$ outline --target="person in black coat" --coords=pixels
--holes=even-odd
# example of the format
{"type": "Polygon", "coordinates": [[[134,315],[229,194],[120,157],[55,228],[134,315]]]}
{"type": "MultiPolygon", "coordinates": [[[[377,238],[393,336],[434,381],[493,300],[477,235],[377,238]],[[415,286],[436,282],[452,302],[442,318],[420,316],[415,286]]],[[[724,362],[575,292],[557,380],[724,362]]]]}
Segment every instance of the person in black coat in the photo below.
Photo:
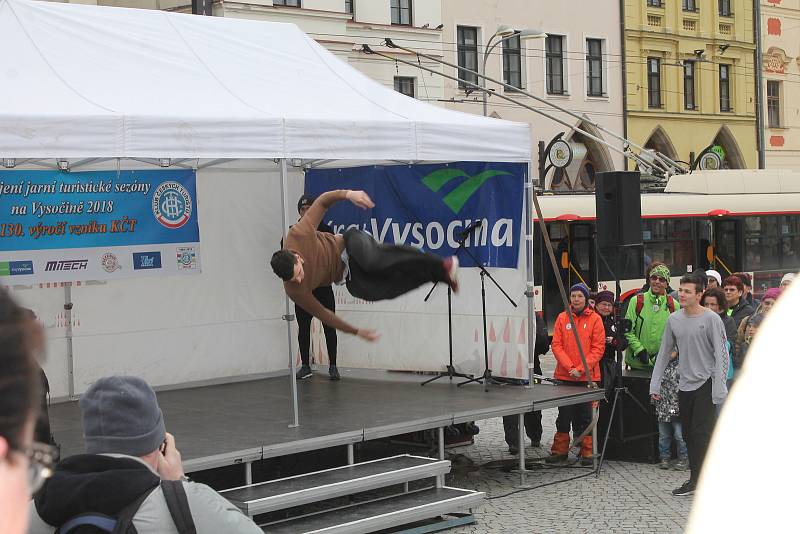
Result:
{"type": "Polygon", "coordinates": [[[625,351],[628,346],[628,342],[616,321],[613,313],[615,297],[611,291],[601,291],[596,294],[595,301],[595,309],[602,318],[605,332],[606,340],[605,350],[601,362],[602,383],[606,393],[606,399],[611,401],[617,384],[618,371],[616,363],[616,357],[617,351],[625,351]]]}
{"type": "MultiPolygon", "coordinates": [[[[550,346],[550,342],[546,322],[543,318],[537,317],[536,324],[536,340],[534,350],[534,373],[538,375],[542,374],[540,359],[540,355],[546,354],[550,346]]],[[[533,447],[539,447],[543,430],[542,427],[542,416],[541,411],[526,412],[524,415],[524,425],[526,434],[530,440],[533,447]]],[[[506,444],[507,442],[510,454],[515,455],[519,453],[519,427],[517,415],[503,416],[503,424],[506,444]]],[[[523,381],[517,381],[521,384],[523,381]]]]}

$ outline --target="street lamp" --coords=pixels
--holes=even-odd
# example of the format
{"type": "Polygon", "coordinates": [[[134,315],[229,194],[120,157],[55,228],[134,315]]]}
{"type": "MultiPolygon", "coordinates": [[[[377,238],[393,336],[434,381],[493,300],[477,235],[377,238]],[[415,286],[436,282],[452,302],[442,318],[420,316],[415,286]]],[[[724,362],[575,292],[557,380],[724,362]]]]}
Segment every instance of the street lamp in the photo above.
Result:
{"type": "Polygon", "coordinates": [[[485,77],[488,58],[493,49],[499,44],[512,38],[517,35],[523,40],[535,40],[547,38],[547,34],[541,30],[528,28],[518,31],[507,25],[499,25],[495,33],[489,39],[485,47],[481,73],[484,77],[481,78],[481,86],[483,90],[483,95],[482,99],[483,105],[483,115],[487,116],[487,100],[486,81],[485,77]],[[492,44],[493,39],[500,38],[492,44]]]}

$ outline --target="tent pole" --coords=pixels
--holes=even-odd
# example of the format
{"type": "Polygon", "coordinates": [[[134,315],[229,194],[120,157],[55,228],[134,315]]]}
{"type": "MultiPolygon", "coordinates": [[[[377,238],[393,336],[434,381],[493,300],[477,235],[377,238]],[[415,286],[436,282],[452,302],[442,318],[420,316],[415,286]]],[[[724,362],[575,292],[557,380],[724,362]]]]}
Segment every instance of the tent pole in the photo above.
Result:
{"type": "Polygon", "coordinates": [[[525,241],[526,287],[525,294],[527,298],[527,327],[528,331],[527,342],[528,370],[528,387],[532,388],[534,384],[533,376],[534,372],[536,332],[535,323],[533,266],[534,262],[533,254],[534,250],[533,235],[533,210],[532,203],[533,185],[531,169],[533,165],[528,161],[525,183],[525,241]]]}
{"type": "Polygon", "coordinates": [[[72,320],[72,308],[73,306],[71,294],[71,289],[72,283],[68,282],[63,285],[64,289],[64,304],[63,308],[65,311],[65,337],[67,345],[68,399],[72,400],[76,400],[75,388],[74,365],[73,337],[72,320]]]}
{"type": "MultiPolygon", "coordinates": [[[[285,314],[282,318],[286,321],[287,328],[288,348],[290,380],[293,404],[293,424],[289,425],[290,428],[299,427],[299,415],[297,385],[293,345],[292,322],[295,318],[292,313],[290,301],[287,294],[285,297],[285,314]]],[[[286,159],[282,158],[280,162],[282,218],[283,220],[283,242],[285,242],[289,225],[287,206],[288,206],[288,183],[287,185],[288,172],[286,159]]]]}

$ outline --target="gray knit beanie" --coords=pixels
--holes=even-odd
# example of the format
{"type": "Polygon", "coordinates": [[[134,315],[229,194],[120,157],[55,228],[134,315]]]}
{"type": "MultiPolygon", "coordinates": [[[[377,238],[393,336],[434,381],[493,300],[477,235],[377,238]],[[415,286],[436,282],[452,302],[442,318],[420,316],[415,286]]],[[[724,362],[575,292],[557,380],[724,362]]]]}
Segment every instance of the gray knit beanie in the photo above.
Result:
{"type": "Polygon", "coordinates": [[[129,376],[114,376],[98,379],[79,400],[82,417],[86,452],[90,454],[115,453],[136,456],[143,456],[157,450],[165,439],[165,427],[162,414],[154,392],[150,386],[141,378],[129,376]]]}

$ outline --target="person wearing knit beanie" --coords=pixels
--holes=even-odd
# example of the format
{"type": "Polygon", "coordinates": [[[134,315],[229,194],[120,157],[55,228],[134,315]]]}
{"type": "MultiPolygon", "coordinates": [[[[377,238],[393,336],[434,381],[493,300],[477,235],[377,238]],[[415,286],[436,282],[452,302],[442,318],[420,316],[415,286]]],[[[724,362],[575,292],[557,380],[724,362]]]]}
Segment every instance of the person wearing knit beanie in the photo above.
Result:
{"type": "Polygon", "coordinates": [[[791,284],[791,282],[795,279],[796,275],[796,273],[788,273],[784,274],[781,280],[780,287],[786,287],[791,284]]]}
{"type": "Polygon", "coordinates": [[[719,272],[715,270],[707,270],[705,274],[706,274],[708,284],[707,285],[708,288],[715,287],[722,287],[722,280],[721,276],[719,272]]]}
{"type": "Polygon", "coordinates": [[[603,302],[607,302],[613,305],[615,299],[614,297],[614,293],[608,290],[604,290],[597,293],[595,299],[596,304],[603,302]]]}
{"type": "Polygon", "coordinates": [[[590,296],[590,292],[588,287],[583,283],[576,283],[570,287],[570,294],[575,291],[579,291],[584,294],[585,299],[588,301],[590,296]]]}

